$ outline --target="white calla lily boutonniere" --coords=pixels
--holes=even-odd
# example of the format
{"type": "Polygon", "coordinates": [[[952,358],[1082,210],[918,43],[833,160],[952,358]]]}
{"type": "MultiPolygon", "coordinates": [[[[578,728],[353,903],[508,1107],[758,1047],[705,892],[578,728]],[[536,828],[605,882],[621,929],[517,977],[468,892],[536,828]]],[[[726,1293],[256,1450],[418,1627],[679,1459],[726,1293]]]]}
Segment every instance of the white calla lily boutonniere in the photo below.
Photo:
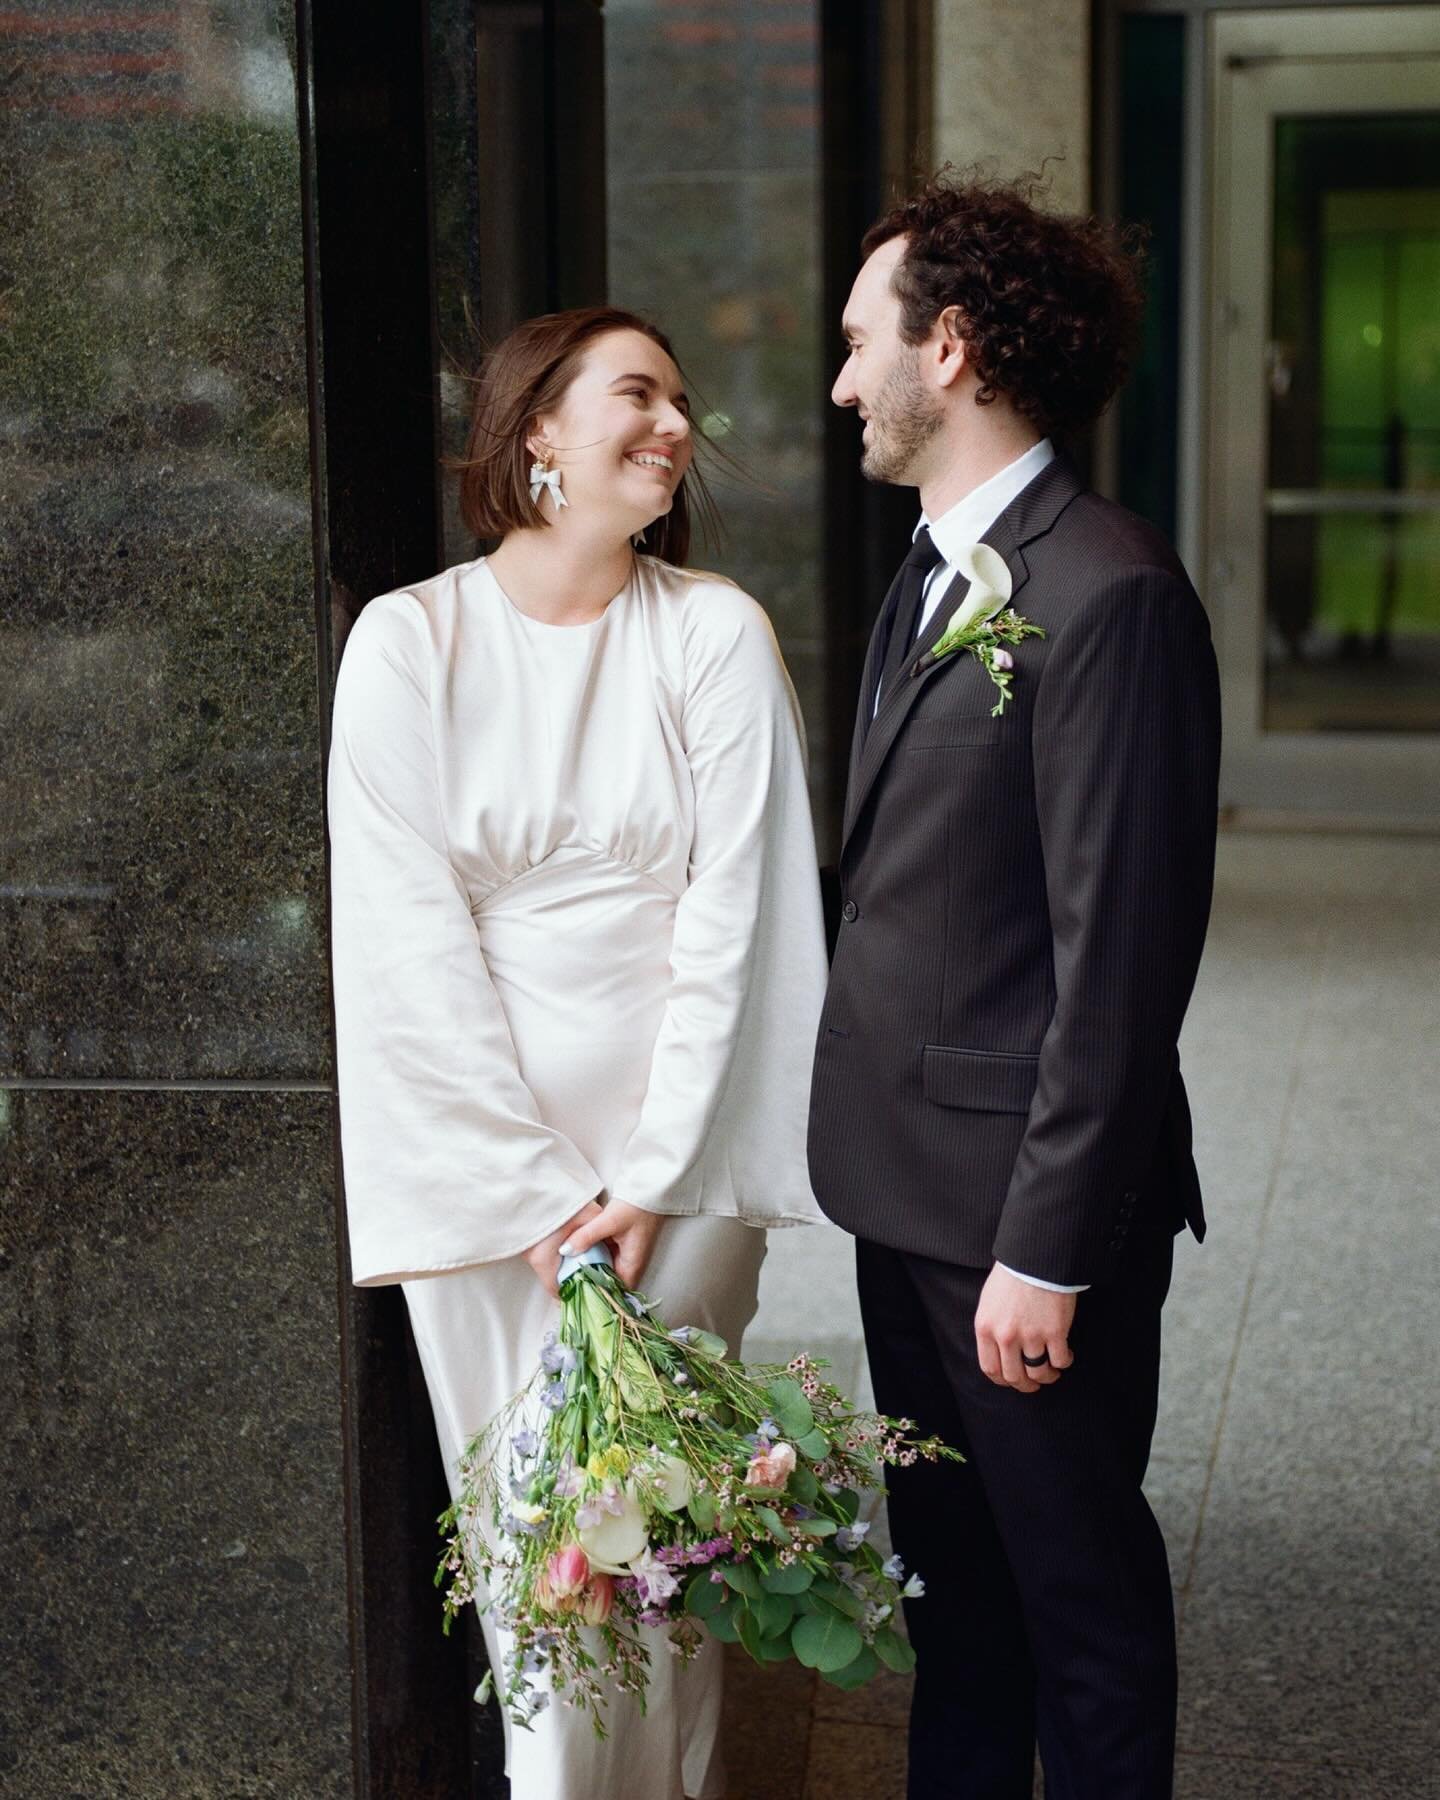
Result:
{"type": "Polygon", "coordinates": [[[1008,604],[1012,590],[1011,572],[1000,554],[988,545],[974,544],[963,551],[955,561],[956,570],[970,581],[968,591],[925,660],[927,666],[958,650],[968,649],[985,668],[999,691],[999,697],[991,716],[1001,715],[1012,694],[1014,659],[1010,648],[1029,636],[1044,637],[1044,630],[1021,617],[1008,604]]]}

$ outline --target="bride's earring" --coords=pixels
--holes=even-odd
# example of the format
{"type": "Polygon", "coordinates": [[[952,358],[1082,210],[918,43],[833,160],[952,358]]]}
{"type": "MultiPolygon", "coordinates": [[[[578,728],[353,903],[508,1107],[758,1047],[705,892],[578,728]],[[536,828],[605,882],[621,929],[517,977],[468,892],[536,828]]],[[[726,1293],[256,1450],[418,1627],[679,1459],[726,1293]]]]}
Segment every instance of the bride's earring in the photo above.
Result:
{"type": "Polygon", "coordinates": [[[529,469],[530,497],[532,503],[539,505],[543,491],[549,489],[557,512],[569,504],[561,490],[561,471],[550,467],[551,453],[548,447],[541,450],[529,469]]]}

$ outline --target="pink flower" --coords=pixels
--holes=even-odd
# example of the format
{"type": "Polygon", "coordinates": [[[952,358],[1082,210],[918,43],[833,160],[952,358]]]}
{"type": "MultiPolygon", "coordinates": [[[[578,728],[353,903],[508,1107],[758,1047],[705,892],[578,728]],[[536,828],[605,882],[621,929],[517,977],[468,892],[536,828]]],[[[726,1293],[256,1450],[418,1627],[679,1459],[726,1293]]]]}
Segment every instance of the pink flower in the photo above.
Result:
{"type": "Polygon", "coordinates": [[[583,1623],[591,1626],[602,1624],[609,1618],[614,1600],[614,1580],[609,1574],[595,1573],[582,1593],[572,1604],[574,1611],[583,1623]]]}
{"type": "Polygon", "coordinates": [[[551,1591],[556,1598],[569,1598],[580,1593],[584,1589],[591,1574],[590,1565],[585,1553],[578,1545],[570,1544],[551,1555],[545,1572],[551,1591]]]}
{"type": "Polygon", "coordinates": [[[751,1458],[745,1478],[746,1485],[782,1489],[796,1466],[796,1451],[787,1443],[779,1440],[768,1451],[760,1450],[751,1458]]]}

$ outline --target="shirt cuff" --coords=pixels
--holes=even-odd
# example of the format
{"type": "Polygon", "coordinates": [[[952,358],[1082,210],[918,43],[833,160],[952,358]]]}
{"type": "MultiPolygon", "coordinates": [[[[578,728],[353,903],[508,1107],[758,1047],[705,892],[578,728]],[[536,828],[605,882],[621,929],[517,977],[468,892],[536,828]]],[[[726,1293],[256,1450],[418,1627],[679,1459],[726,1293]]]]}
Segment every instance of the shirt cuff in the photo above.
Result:
{"type": "Polygon", "coordinates": [[[1068,1285],[1055,1283],[1025,1274],[1002,1263],[997,1262],[995,1266],[1002,1269],[1007,1273],[1028,1284],[1050,1292],[1077,1294],[1088,1290],[1090,1284],[1068,1285]]]}

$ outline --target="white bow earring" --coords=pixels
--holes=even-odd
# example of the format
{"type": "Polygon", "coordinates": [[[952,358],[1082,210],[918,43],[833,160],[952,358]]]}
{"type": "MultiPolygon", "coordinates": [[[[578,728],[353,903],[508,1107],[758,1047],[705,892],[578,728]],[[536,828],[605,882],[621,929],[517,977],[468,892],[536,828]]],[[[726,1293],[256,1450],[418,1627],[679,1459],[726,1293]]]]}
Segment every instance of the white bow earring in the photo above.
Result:
{"type": "Polygon", "coordinates": [[[529,469],[530,497],[532,503],[539,504],[544,490],[549,489],[557,512],[569,504],[561,490],[561,473],[558,468],[550,469],[550,454],[547,449],[542,458],[534,461],[529,469]]]}
{"type": "Polygon", "coordinates": [[[636,549],[643,549],[646,539],[646,531],[644,527],[631,538],[632,546],[636,549]]]}

